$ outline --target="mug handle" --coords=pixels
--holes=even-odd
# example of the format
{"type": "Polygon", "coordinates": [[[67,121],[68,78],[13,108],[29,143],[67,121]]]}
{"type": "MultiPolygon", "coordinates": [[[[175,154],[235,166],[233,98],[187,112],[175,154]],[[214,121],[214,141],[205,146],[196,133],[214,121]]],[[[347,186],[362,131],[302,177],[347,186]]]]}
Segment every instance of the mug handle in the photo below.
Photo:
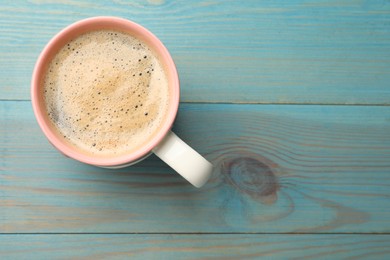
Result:
{"type": "Polygon", "coordinates": [[[207,181],[210,177],[212,172],[213,167],[211,163],[209,162],[203,157],[183,141],[175,134],[171,131],[169,131],[162,141],[153,149],[153,152],[161,159],[171,167],[193,185],[198,188],[202,187],[207,181]]]}

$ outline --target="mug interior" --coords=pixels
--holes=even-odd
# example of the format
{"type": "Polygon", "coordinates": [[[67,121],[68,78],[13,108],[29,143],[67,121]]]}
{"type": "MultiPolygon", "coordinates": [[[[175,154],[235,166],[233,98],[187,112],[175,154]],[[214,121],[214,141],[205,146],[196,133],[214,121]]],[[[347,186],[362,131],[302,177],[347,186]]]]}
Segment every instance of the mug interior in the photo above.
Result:
{"type": "Polygon", "coordinates": [[[32,77],[31,88],[31,96],[34,113],[42,130],[50,142],[61,152],[67,156],[82,162],[98,166],[106,167],[124,165],[138,160],[149,154],[152,150],[165,136],[172,126],[178,110],[179,102],[179,83],[178,74],[174,63],[168,51],[159,39],[149,31],[143,27],[135,23],[125,19],[114,17],[94,17],[79,21],[70,25],[61,31],[50,40],[41,53],[36,63],[32,77]],[[50,120],[47,114],[43,97],[43,81],[48,65],[56,54],[66,43],[84,33],[91,31],[104,29],[112,29],[126,32],[145,42],[156,54],[165,70],[169,85],[170,97],[169,111],[161,128],[150,140],[141,147],[133,152],[115,157],[110,157],[94,156],[83,152],[64,140],[50,120]]]}

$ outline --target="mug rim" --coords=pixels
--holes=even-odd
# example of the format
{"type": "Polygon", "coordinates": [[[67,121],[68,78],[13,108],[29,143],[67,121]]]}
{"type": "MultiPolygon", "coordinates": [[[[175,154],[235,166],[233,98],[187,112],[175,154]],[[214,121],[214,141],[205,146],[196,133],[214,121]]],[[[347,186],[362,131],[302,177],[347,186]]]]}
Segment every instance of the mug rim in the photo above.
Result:
{"type": "Polygon", "coordinates": [[[33,71],[31,83],[31,98],[33,110],[36,118],[41,129],[50,143],[62,153],[66,156],[87,164],[106,167],[112,166],[123,165],[140,160],[148,154],[160,143],[170,130],[176,117],[179,105],[180,88],[178,74],[175,64],[168,50],[158,38],[154,34],[144,27],[135,22],[120,17],[104,16],[96,16],[77,21],[67,26],[55,35],[45,46],[41,52],[37,60],[33,71]],[[125,154],[113,157],[95,156],[86,154],[78,150],[70,144],[58,137],[47,117],[43,102],[39,101],[42,95],[41,86],[41,81],[45,71],[50,54],[57,51],[56,46],[64,46],[72,37],[77,37],[83,33],[100,29],[109,28],[115,29],[116,27],[125,28],[124,32],[130,32],[139,36],[156,52],[164,66],[167,74],[170,91],[170,100],[169,111],[163,125],[153,137],[146,143],[135,150],[125,154]],[[78,30],[80,32],[75,34],[78,30]]]}

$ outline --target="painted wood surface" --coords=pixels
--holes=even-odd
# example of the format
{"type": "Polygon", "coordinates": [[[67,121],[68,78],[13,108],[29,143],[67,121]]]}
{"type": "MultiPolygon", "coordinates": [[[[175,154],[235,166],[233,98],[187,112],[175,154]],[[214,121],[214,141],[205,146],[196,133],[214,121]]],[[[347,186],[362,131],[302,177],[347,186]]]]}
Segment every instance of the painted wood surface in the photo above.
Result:
{"type": "Polygon", "coordinates": [[[2,101],[0,105],[1,160],[0,191],[0,229],[1,233],[68,232],[179,232],[194,233],[211,232],[334,233],[385,233],[390,232],[390,106],[325,106],[182,104],[174,130],[180,136],[216,165],[212,180],[201,190],[192,187],[154,156],[132,167],[118,170],[107,170],[85,165],[64,157],[54,150],[41,133],[31,112],[30,101],[2,101]]]}
{"type": "Polygon", "coordinates": [[[167,0],[131,1],[74,1],[31,0],[27,1],[0,1],[0,259],[103,258],[191,259],[268,258],[325,258],[390,259],[390,201],[390,2],[385,0],[273,1],[171,1],[167,0]],[[63,157],[49,145],[35,122],[29,100],[29,85],[34,62],[47,41],[64,26],[80,19],[99,15],[119,16],[136,21],[153,31],[168,47],[178,67],[182,85],[181,106],[174,131],[216,165],[212,180],[201,190],[194,189],[154,156],[132,167],[119,170],[106,170],[84,165],[63,157]]]}
{"type": "Polygon", "coordinates": [[[390,2],[383,0],[360,0],[314,1],[293,0],[277,1],[266,0],[230,1],[168,1],[160,0],[138,1],[70,1],[33,0],[29,1],[0,1],[0,99],[28,100],[30,76],[35,61],[42,48],[52,36],[65,26],[79,19],[100,15],[112,15],[131,19],[149,28],[166,44],[178,66],[182,84],[182,102],[217,102],[346,104],[390,104],[389,84],[390,80],[390,2]]]}
{"type": "Polygon", "coordinates": [[[365,235],[271,235],[257,235],[253,234],[247,235],[200,235],[196,234],[190,235],[148,235],[144,234],[130,235],[64,235],[22,235],[0,236],[0,258],[25,259],[127,259],[256,259],[384,259],[390,254],[390,235],[371,236],[365,235]]]}

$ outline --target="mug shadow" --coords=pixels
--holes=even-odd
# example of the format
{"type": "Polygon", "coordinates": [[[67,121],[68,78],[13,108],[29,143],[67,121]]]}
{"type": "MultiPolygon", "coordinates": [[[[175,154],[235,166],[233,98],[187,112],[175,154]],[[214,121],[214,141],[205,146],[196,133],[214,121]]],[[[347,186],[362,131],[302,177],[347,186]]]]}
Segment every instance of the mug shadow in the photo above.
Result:
{"type": "MultiPolygon", "coordinates": [[[[200,230],[204,229],[203,225],[210,225],[214,220],[209,216],[216,216],[219,209],[213,206],[216,202],[218,194],[215,190],[215,180],[213,176],[211,182],[200,189],[193,186],[156,156],[152,155],[144,160],[134,165],[120,169],[106,169],[75,162],[67,163],[67,169],[72,178],[78,178],[72,185],[72,190],[77,190],[83,205],[90,211],[93,210],[92,222],[99,222],[103,231],[109,228],[109,232],[162,232],[200,230]],[[104,223],[110,226],[105,227],[104,223]]],[[[86,221],[84,224],[87,229],[89,225],[86,221]]]]}

